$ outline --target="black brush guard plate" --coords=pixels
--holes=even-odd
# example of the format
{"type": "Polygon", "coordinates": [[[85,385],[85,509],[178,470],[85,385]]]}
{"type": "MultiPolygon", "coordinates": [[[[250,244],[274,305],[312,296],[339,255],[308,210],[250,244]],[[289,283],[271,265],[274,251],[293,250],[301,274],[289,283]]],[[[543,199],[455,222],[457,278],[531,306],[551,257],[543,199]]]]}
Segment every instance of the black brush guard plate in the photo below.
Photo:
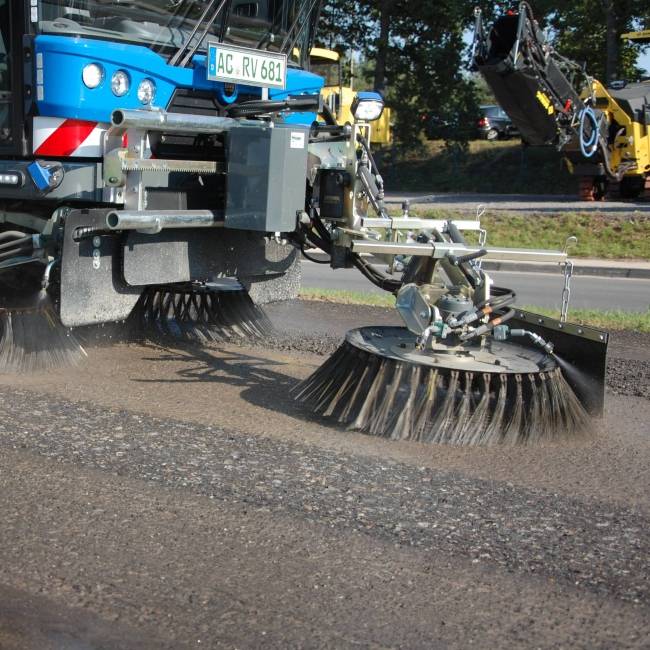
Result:
{"type": "Polygon", "coordinates": [[[126,234],[123,250],[123,270],[125,282],[131,286],[157,285],[229,277],[236,277],[242,281],[256,277],[278,277],[289,271],[296,257],[295,248],[270,241],[260,234],[219,229],[173,229],[153,235],[133,231],[126,234]]]}
{"type": "Polygon", "coordinates": [[[548,317],[517,309],[515,317],[507,323],[510,327],[531,330],[554,345],[554,351],[558,357],[575,369],[576,373],[567,372],[563,367],[563,374],[586,410],[593,416],[601,416],[604,408],[604,400],[609,333],[583,326],[556,320],[548,317]]]}

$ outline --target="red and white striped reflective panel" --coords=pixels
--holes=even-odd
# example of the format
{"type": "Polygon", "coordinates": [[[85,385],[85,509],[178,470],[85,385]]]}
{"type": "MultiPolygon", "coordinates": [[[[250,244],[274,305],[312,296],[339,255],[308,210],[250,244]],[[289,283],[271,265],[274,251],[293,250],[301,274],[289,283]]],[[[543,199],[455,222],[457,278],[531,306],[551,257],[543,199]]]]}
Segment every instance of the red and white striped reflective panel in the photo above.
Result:
{"type": "Polygon", "coordinates": [[[108,129],[109,125],[100,122],[61,118],[43,117],[35,117],[33,123],[33,151],[36,156],[71,157],[102,157],[102,135],[108,129]]]}

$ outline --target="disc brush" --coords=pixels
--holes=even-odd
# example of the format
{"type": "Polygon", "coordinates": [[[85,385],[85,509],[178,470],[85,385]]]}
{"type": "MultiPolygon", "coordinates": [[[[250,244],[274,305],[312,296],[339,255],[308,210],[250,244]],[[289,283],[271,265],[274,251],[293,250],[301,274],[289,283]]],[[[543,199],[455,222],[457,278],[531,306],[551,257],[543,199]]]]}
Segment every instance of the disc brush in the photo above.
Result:
{"type": "Polygon", "coordinates": [[[344,343],[320,368],[293,390],[294,397],[312,408],[315,413],[333,418],[355,430],[392,439],[458,445],[486,445],[500,443],[534,443],[587,432],[590,425],[590,417],[580,403],[552,357],[544,352],[511,342],[486,341],[480,346],[440,346],[435,350],[421,351],[416,348],[416,337],[403,327],[368,327],[350,331],[344,343]]]}
{"type": "Polygon", "coordinates": [[[0,372],[27,372],[74,365],[86,356],[85,351],[69,330],[63,326],[46,291],[41,291],[28,303],[17,306],[0,305],[0,372]]]}
{"type": "Polygon", "coordinates": [[[224,289],[217,285],[207,284],[184,284],[149,287],[142,295],[131,317],[136,333],[144,335],[155,335],[202,343],[222,341],[233,338],[260,338],[272,334],[272,325],[263,310],[253,302],[246,290],[242,288],[224,289]]]}

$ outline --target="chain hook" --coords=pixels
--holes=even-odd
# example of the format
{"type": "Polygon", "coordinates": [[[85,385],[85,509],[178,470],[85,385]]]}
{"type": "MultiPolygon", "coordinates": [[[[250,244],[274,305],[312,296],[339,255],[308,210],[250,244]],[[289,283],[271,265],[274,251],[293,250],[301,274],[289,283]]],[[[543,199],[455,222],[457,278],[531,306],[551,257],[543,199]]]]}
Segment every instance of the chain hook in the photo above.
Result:
{"type": "Polygon", "coordinates": [[[570,284],[573,271],[573,261],[567,260],[564,264],[564,287],[562,293],[562,304],[561,309],[560,322],[564,323],[567,319],[570,299],[571,289],[570,284]]]}

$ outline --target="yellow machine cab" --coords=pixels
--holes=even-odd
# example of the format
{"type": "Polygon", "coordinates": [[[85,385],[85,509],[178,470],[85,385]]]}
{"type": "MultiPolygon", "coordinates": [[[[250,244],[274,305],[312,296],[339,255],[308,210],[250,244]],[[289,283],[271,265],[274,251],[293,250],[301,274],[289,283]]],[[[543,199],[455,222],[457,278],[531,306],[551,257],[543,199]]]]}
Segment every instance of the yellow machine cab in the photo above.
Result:
{"type": "MultiPolygon", "coordinates": [[[[310,71],[324,78],[325,85],[321,92],[325,101],[335,117],[338,123],[354,122],[354,118],[351,111],[351,106],[356,93],[351,86],[343,85],[343,78],[342,61],[339,53],[329,49],[315,47],[310,50],[310,71]]],[[[372,123],[371,138],[371,144],[382,145],[390,144],[392,137],[390,125],[391,117],[390,108],[386,107],[379,119],[372,123]]]]}

